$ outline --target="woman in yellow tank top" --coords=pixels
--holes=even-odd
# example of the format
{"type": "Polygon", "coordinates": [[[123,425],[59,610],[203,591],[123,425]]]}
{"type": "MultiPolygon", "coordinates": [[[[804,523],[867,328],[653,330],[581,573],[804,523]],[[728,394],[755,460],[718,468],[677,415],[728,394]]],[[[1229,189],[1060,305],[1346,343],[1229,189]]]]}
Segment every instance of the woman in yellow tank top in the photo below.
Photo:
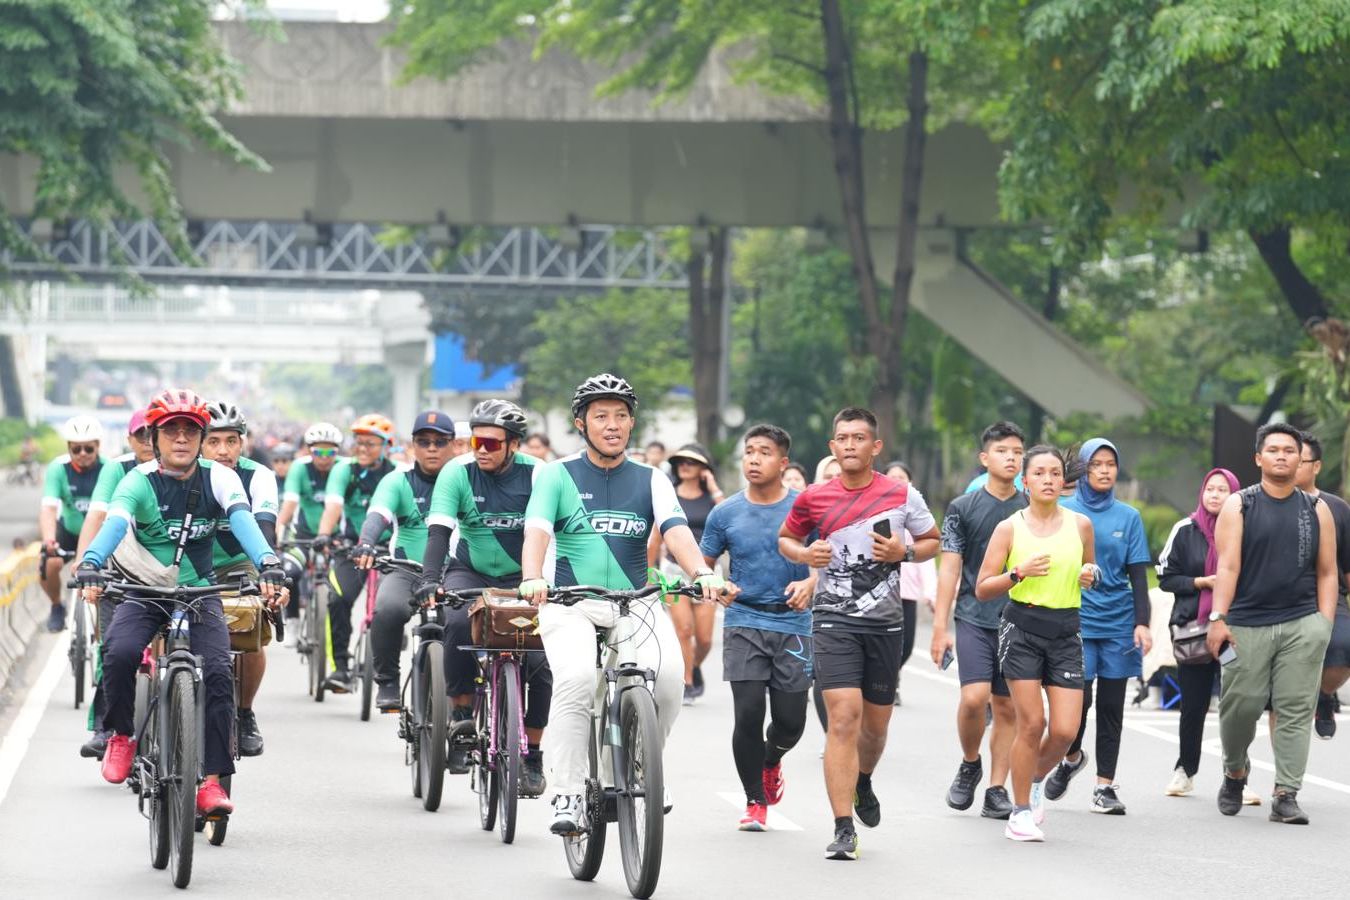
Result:
{"type": "Polygon", "coordinates": [[[999,665],[1008,684],[1016,717],[1016,734],[1011,752],[1011,769],[1015,809],[1005,829],[1005,836],[1016,841],[1043,841],[1040,825],[1044,818],[1042,781],[1060,760],[1077,734],[1082,714],[1083,692],[1083,655],[1078,616],[1082,589],[1091,586],[1101,575],[1095,564],[1092,524],[1085,516],[1060,507],[1058,502],[1066,477],[1066,461],[1058,449],[1044,445],[1031,448],[1024,457],[1023,479],[1030,505],[998,525],[991,536],[976,585],[976,596],[983,601],[1007,593],[1012,601],[1005,608],[999,631],[999,665]],[[1049,706],[1049,728],[1042,700],[1042,686],[1049,706]]]}

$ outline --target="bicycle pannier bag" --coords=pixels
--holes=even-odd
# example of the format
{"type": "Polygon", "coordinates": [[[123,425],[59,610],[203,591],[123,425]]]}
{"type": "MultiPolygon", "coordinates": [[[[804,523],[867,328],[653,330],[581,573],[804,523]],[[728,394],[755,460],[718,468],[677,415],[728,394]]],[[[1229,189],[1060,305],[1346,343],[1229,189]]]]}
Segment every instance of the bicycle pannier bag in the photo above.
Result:
{"type": "Polygon", "coordinates": [[[470,609],[471,631],[474,645],[486,649],[509,650],[543,650],[542,638],[539,633],[537,609],[510,590],[487,589],[470,609]]]}

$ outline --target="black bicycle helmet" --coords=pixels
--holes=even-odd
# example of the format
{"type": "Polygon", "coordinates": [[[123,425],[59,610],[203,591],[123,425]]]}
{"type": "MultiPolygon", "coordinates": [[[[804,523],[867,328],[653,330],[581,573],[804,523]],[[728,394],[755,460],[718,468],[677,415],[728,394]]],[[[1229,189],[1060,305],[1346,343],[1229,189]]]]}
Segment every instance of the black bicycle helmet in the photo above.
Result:
{"type": "Polygon", "coordinates": [[[470,427],[484,426],[499,427],[519,439],[523,439],[527,430],[527,422],[523,411],[515,404],[509,401],[498,399],[490,399],[478,403],[470,413],[469,423],[470,427]]]}
{"type": "Polygon", "coordinates": [[[608,373],[602,373],[590,377],[578,386],[572,401],[571,410],[574,418],[583,418],[585,410],[592,401],[603,399],[613,399],[623,401],[628,407],[631,414],[637,406],[636,394],[630,384],[624,379],[608,373]]]}

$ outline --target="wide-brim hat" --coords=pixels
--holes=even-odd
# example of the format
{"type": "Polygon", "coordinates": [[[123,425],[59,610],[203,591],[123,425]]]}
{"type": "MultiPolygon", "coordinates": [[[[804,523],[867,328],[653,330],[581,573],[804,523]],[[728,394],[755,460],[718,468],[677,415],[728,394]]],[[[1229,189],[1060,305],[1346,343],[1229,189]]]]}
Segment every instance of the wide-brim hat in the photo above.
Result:
{"type": "Polygon", "coordinates": [[[715,465],[711,460],[711,456],[705,448],[695,442],[683,446],[667,457],[668,463],[673,467],[683,460],[700,464],[710,469],[715,469],[715,465]]]}

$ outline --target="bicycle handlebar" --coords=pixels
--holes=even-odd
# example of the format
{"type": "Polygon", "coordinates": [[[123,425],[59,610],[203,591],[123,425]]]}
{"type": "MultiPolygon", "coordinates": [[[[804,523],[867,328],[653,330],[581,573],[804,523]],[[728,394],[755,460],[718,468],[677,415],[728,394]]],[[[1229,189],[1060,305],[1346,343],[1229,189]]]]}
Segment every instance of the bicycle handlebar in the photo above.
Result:
{"type": "Polygon", "coordinates": [[[547,602],[568,606],[585,599],[594,599],[619,604],[646,598],[658,593],[675,594],[692,598],[702,596],[702,588],[693,584],[681,585],[672,588],[658,584],[648,584],[634,590],[615,590],[593,585],[582,585],[550,588],[547,595],[547,602]]]}
{"type": "Polygon", "coordinates": [[[386,555],[380,555],[375,558],[373,568],[387,574],[392,571],[400,569],[414,575],[421,575],[423,571],[422,565],[414,560],[393,557],[386,555]]]}
{"type": "MultiPolygon", "coordinates": [[[[111,581],[101,587],[105,593],[125,595],[138,594],[184,603],[219,594],[223,591],[236,591],[242,596],[260,594],[259,587],[256,583],[242,579],[237,582],[196,586],[179,585],[171,588],[145,585],[129,582],[111,581]]],[[[66,584],[70,588],[83,587],[78,580],[73,579],[66,584]]]]}

